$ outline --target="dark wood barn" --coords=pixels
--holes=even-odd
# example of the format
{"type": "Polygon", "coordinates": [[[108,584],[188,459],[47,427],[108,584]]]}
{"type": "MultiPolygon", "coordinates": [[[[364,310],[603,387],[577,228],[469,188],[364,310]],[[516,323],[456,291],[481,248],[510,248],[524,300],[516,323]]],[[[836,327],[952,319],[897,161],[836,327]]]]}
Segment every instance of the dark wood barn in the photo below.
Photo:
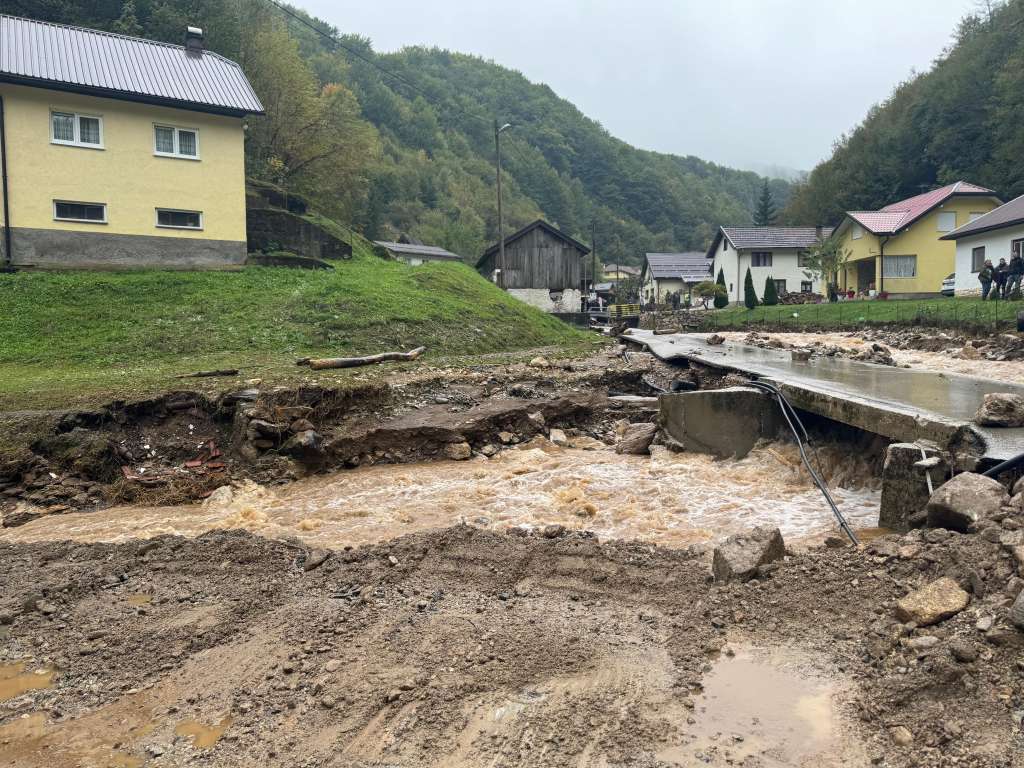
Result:
{"type": "MultiPolygon", "coordinates": [[[[554,291],[581,289],[583,258],[591,251],[586,246],[542,220],[538,220],[505,238],[505,260],[504,273],[500,283],[505,289],[546,289],[554,291]]],[[[494,271],[499,268],[499,247],[496,243],[485,252],[476,265],[479,272],[489,280],[494,280],[494,271]]]]}

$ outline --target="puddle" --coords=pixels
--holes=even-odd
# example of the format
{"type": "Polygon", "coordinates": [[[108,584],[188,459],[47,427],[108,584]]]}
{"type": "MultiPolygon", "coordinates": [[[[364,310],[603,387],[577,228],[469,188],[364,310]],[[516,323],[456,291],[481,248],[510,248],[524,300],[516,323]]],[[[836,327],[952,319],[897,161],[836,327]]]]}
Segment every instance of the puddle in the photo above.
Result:
{"type": "Polygon", "coordinates": [[[184,720],[175,727],[175,735],[190,738],[194,747],[198,749],[210,749],[216,744],[233,721],[232,716],[227,716],[215,725],[206,725],[196,720],[184,720]]]}
{"type": "MultiPolygon", "coordinates": [[[[203,504],[162,507],[118,507],[93,512],[52,515],[0,532],[0,540],[30,542],[62,539],[112,542],[170,534],[196,536],[212,529],[242,528],[270,537],[298,537],[313,546],[330,548],[380,542],[409,533],[449,526],[461,522],[501,529],[514,525],[540,526],[551,523],[593,531],[602,537],[646,540],[669,546],[715,541],[756,525],[779,526],[787,540],[838,533],[832,514],[802,468],[796,448],[787,444],[761,446],[742,460],[720,460],[700,454],[675,454],[657,446],[652,457],[619,455],[610,450],[559,448],[542,439],[486,460],[372,466],[307,478],[282,487],[266,488],[248,482],[230,494],[217,493],[203,504]]],[[[879,494],[877,481],[871,481],[868,465],[841,446],[821,446],[821,459],[841,509],[854,527],[877,525],[879,494]]]]}
{"type": "Polygon", "coordinates": [[[25,662],[16,662],[0,664],[0,701],[6,701],[21,695],[29,691],[48,688],[52,685],[55,671],[46,668],[25,672],[25,662]]]}
{"type": "Polygon", "coordinates": [[[694,723],[687,726],[687,743],[663,751],[658,757],[671,764],[720,766],[748,764],[772,768],[787,766],[847,766],[860,765],[855,753],[841,745],[843,735],[838,725],[833,697],[839,686],[824,676],[810,673],[791,654],[734,647],[736,656],[721,656],[703,679],[703,692],[695,696],[694,723]]]}

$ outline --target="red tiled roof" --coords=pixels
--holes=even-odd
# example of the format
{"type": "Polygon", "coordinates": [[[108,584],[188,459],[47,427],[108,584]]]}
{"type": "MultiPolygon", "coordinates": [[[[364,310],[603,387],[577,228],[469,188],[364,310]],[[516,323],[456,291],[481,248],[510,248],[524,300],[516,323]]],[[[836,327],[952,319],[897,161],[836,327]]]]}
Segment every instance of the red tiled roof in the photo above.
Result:
{"type": "Polygon", "coordinates": [[[958,182],[888,205],[877,211],[851,211],[846,214],[874,234],[891,234],[909,225],[950,198],[957,195],[988,196],[995,197],[995,193],[989,189],[963,181],[958,182]]]}

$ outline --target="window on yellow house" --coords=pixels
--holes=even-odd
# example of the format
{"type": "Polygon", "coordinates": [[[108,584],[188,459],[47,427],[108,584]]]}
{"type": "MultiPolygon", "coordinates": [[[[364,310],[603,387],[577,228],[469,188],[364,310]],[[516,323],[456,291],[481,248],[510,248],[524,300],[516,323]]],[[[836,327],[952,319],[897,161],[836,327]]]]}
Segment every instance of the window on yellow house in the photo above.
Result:
{"type": "Polygon", "coordinates": [[[937,217],[937,231],[942,232],[949,232],[956,228],[956,214],[953,210],[946,212],[940,212],[937,217]]]}
{"type": "Polygon", "coordinates": [[[157,209],[157,226],[164,228],[197,229],[202,229],[202,213],[197,211],[191,211],[171,209],[157,209]]]}
{"type": "Polygon", "coordinates": [[[106,203],[90,203],[54,200],[53,216],[55,220],[90,223],[107,223],[106,203]]]}
{"type": "Polygon", "coordinates": [[[916,255],[905,255],[891,256],[887,255],[883,257],[883,278],[911,278],[916,277],[916,255]]]}
{"type": "Polygon", "coordinates": [[[103,148],[102,125],[102,118],[97,116],[62,112],[51,112],[51,143],[94,148],[103,148]]]}
{"type": "Polygon", "coordinates": [[[198,136],[198,130],[161,125],[154,125],[154,155],[190,159],[199,159],[198,136]]]}

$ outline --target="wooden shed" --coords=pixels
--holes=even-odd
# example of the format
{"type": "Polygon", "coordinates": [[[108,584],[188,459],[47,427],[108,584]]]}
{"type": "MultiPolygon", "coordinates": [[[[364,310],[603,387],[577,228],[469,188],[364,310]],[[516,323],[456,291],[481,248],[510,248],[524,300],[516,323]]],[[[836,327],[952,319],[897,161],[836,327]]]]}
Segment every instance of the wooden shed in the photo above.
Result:
{"type": "MultiPolygon", "coordinates": [[[[504,272],[499,284],[507,290],[526,289],[553,291],[581,290],[583,258],[591,251],[586,246],[544,221],[538,220],[505,238],[505,259],[504,272]]],[[[489,248],[477,262],[477,270],[489,280],[495,280],[495,270],[499,268],[499,245],[495,244],[489,248]]]]}

